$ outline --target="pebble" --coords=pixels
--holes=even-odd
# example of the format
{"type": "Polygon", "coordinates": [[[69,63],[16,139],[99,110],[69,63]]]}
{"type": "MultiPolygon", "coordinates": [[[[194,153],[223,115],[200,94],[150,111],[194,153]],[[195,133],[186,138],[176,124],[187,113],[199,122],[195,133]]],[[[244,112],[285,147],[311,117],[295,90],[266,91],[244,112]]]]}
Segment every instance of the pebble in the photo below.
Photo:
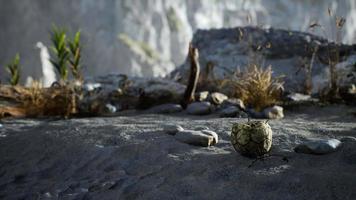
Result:
{"type": "Polygon", "coordinates": [[[312,154],[316,154],[319,155],[331,153],[336,151],[341,145],[342,144],[341,141],[340,141],[336,139],[313,139],[315,140],[311,140],[298,145],[299,146],[295,147],[294,151],[298,153],[312,154]]]}
{"type": "Polygon", "coordinates": [[[206,115],[211,113],[212,111],[212,104],[211,106],[210,102],[205,102],[205,101],[203,102],[195,102],[188,105],[187,109],[187,113],[193,115],[206,115]]]}

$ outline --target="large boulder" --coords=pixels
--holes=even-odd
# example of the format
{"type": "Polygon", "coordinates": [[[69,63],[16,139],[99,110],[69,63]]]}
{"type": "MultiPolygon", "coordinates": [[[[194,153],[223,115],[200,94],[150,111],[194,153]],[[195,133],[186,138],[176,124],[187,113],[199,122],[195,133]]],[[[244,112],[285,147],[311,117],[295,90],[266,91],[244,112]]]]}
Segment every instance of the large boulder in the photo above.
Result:
{"type": "MultiPolygon", "coordinates": [[[[350,73],[356,60],[355,52],[356,50],[356,45],[337,45],[321,37],[306,33],[295,31],[276,29],[264,29],[256,27],[238,27],[236,28],[231,28],[204,30],[199,30],[194,34],[193,41],[193,45],[199,49],[200,57],[200,64],[202,73],[201,84],[205,89],[208,87],[225,93],[229,95],[231,89],[226,91],[216,86],[216,81],[210,80],[220,80],[231,77],[237,69],[243,71],[246,66],[251,63],[263,64],[265,66],[272,65],[273,76],[285,75],[285,87],[287,91],[297,92],[304,91],[305,85],[307,78],[307,68],[312,65],[311,76],[313,87],[311,92],[316,93],[321,88],[327,86],[329,79],[329,57],[338,64],[336,66],[340,76],[340,82],[346,84],[351,81],[347,77],[350,73]],[[333,56],[330,57],[329,51],[333,51],[339,49],[340,60],[333,56]]],[[[189,71],[189,59],[179,68],[172,72],[172,77],[182,77],[181,82],[186,82],[189,71]]]]}

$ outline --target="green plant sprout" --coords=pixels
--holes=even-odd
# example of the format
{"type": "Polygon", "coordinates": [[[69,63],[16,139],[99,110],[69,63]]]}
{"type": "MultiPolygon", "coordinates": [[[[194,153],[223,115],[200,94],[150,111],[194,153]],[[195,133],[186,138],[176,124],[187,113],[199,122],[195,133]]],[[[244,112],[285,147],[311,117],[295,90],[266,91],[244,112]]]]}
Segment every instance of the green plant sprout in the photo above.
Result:
{"type": "Polygon", "coordinates": [[[69,40],[68,42],[70,53],[69,63],[70,67],[73,77],[77,80],[82,81],[83,77],[82,78],[81,67],[81,47],[80,43],[81,33],[80,31],[77,31],[73,39],[74,40],[69,40]]]}
{"type": "Polygon", "coordinates": [[[67,64],[69,55],[69,51],[66,44],[66,33],[65,29],[56,27],[57,26],[53,26],[53,29],[51,33],[51,40],[53,44],[52,48],[51,49],[56,58],[50,60],[51,62],[54,66],[56,68],[61,80],[61,82],[65,82],[68,78],[68,69],[67,64]]]}
{"type": "Polygon", "coordinates": [[[20,55],[18,54],[17,53],[14,59],[13,59],[11,63],[6,66],[6,69],[10,75],[10,77],[9,81],[12,86],[18,85],[20,78],[20,68],[19,64],[20,60],[20,55]]]}

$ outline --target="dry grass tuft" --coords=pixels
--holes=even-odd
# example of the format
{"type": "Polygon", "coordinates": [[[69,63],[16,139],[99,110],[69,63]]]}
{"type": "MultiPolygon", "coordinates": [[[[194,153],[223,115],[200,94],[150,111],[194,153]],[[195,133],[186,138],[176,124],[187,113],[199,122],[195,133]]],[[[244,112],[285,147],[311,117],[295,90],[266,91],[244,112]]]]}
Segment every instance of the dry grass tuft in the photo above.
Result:
{"type": "Polygon", "coordinates": [[[265,69],[262,67],[255,64],[250,64],[244,72],[236,72],[236,79],[227,79],[223,81],[222,85],[232,85],[235,90],[235,96],[243,101],[247,105],[253,108],[257,111],[260,111],[265,108],[276,104],[280,101],[282,94],[284,81],[283,83],[282,77],[274,78],[272,76],[272,70],[270,66],[265,69]]]}

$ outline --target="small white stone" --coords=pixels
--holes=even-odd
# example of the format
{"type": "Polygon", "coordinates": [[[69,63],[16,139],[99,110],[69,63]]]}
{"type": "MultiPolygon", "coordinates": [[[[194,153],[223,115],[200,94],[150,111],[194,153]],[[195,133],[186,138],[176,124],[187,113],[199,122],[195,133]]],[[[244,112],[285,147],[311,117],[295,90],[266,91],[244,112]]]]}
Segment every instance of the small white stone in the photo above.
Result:
{"type": "Polygon", "coordinates": [[[167,124],[163,126],[163,131],[168,134],[170,135],[174,135],[178,132],[180,131],[184,131],[184,128],[182,126],[173,124],[167,124]]]}
{"type": "Polygon", "coordinates": [[[185,130],[184,131],[180,131],[176,133],[175,137],[178,141],[192,145],[205,147],[210,146],[215,144],[214,141],[214,137],[203,133],[201,131],[185,130]]]}

